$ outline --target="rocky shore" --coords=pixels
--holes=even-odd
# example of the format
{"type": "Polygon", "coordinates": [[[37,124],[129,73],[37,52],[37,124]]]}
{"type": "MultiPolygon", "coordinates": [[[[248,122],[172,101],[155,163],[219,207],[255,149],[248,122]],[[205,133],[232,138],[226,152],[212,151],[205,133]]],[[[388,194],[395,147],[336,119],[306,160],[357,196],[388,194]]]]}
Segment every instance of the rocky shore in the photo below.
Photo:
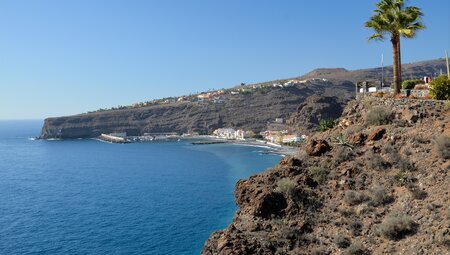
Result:
{"type": "Polygon", "coordinates": [[[338,126],[330,130],[313,135],[300,149],[297,155],[283,158],[278,165],[264,172],[236,183],[235,196],[238,209],[231,224],[225,229],[212,234],[205,244],[202,254],[208,255],[217,254],[354,254],[449,254],[450,246],[450,108],[448,103],[440,101],[400,100],[367,97],[350,102],[344,110],[338,126]]]}

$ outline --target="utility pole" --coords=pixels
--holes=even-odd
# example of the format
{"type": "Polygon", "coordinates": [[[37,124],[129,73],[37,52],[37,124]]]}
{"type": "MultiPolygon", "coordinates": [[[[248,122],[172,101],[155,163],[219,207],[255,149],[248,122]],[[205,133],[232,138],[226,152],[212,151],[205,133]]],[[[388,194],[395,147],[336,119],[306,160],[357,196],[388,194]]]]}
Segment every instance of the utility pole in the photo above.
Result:
{"type": "Polygon", "coordinates": [[[381,61],[382,73],[381,78],[382,76],[381,81],[381,89],[383,89],[384,85],[384,56],[382,53],[381,57],[381,61]]]}
{"type": "Polygon", "coordinates": [[[446,59],[447,71],[447,75],[450,80],[450,72],[449,61],[448,54],[448,50],[446,50],[446,59]]]}

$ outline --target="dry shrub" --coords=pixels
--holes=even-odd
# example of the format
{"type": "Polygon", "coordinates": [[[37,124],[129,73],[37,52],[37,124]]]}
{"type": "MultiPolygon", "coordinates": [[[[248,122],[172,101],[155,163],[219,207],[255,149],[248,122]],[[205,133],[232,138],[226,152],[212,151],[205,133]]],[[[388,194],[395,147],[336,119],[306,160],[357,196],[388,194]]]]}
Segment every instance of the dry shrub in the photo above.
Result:
{"type": "Polygon", "coordinates": [[[402,215],[400,216],[389,216],[381,223],[380,227],[380,231],[383,236],[389,239],[394,240],[398,240],[402,238],[407,235],[414,234],[418,225],[407,215],[402,215]]]}
{"type": "Polygon", "coordinates": [[[336,237],[335,242],[338,248],[346,248],[350,246],[351,242],[349,238],[341,234],[340,234],[336,237]]]}
{"type": "Polygon", "coordinates": [[[429,94],[427,94],[423,97],[421,98],[424,99],[429,100],[434,98],[429,94]]]}
{"type": "Polygon", "coordinates": [[[389,166],[389,164],[379,155],[371,151],[369,151],[365,156],[365,162],[367,166],[368,167],[375,170],[384,170],[388,168],[389,166]]]}
{"type": "Polygon", "coordinates": [[[365,201],[368,198],[363,194],[353,190],[347,190],[345,193],[344,198],[346,202],[350,205],[356,205],[361,203],[365,201]]]}
{"type": "Polygon", "coordinates": [[[422,200],[426,198],[427,197],[427,193],[423,190],[415,185],[412,184],[412,183],[408,183],[410,184],[406,185],[407,188],[410,192],[413,198],[418,200],[422,200]]]}
{"type": "Polygon", "coordinates": [[[385,187],[381,185],[376,185],[371,191],[371,204],[374,206],[383,205],[392,202],[393,198],[387,193],[385,187]]]}
{"type": "Polygon", "coordinates": [[[416,85],[414,88],[414,90],[427,90],[430,88],[426,85],[416,85]]]}
{"type": "Polygon", "coordinates": [[[327,180],[329,172],[329,170],[323,167],[312,167],[308,168],[308,171],[311,176],[313,180],[320,184],[321,183],[325,182],[327,180]]]}
{"type": "Polygon", "coordinates": [[[369,125],[381,125],[388,124],[392,121],[391,120],[392,111],[386,107],[381,106],[377,106],[370,110],[366,115],[366,123],[369,125]]]}
{"type": "Polygon", "coordinates": [[[435,139],[435,147],[440,156],[444,159],[450,159],[450,138],[449,136],[441,135],[435,139]]]}
{"type": "Polygon", "coordinates": [[[349,160],[351,159],[353,155],[348,147],[341,146],[336,149],[334,160],[335,158],[335,162],[339,164],[349,160]]]}
{"type": "Polygon", "coordinates": [[[368,254],[367,250],[364,248],[363,244],[359,242],[354,242],[356,243],[352,243],[342,254],[343,255],[364,255],[368,254]]]}

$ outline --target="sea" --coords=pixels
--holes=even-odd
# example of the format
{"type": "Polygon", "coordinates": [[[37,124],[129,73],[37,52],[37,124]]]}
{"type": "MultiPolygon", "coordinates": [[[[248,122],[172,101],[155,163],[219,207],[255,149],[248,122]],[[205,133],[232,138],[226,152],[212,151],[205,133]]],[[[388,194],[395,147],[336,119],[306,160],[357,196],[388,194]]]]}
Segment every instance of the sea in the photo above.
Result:
{"type": "Polygon", "coordinates": [[[171,142],[154,142],[123,144],[112,144],[89,139],[56,141],[33,140],[40,132],[43,121],[0,121],[0,254],[163,254],[186,255],[199,254],[205,241],[213,231],[223,229],[230,223],[237,208],[234,199],[234,186],[238,180],[260,172],[276,164],[282,157],[265,153],[265,148],[229,144],[193,145],[187,141],[171,142]]]}

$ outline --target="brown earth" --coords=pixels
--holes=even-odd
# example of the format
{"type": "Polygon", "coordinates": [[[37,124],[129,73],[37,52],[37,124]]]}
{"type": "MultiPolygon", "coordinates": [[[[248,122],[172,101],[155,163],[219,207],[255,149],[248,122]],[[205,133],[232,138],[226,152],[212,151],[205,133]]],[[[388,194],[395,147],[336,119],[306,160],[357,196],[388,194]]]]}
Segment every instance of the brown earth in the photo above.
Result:
{"type": "Polygon", "coordinates": [[[278,165],[260,174],[252,176],[247,180],[241,180],[236,184],[235,195],[238,209],[231,224],[225,230],[214,232],[206,242],[202,254],[360,254],[450,254],[450,112],[448,102],[432,101],[383,99],[367,97],[349,103],[342,115],[340,125],[330,130],[315,134],[301,149],[297,156],[283,158],[278,165]],[[378,111],[382,107],[391,114],[384,116],[386,125],[372,126],[367,124],[366,119],[371,111],[378,111]]]}

